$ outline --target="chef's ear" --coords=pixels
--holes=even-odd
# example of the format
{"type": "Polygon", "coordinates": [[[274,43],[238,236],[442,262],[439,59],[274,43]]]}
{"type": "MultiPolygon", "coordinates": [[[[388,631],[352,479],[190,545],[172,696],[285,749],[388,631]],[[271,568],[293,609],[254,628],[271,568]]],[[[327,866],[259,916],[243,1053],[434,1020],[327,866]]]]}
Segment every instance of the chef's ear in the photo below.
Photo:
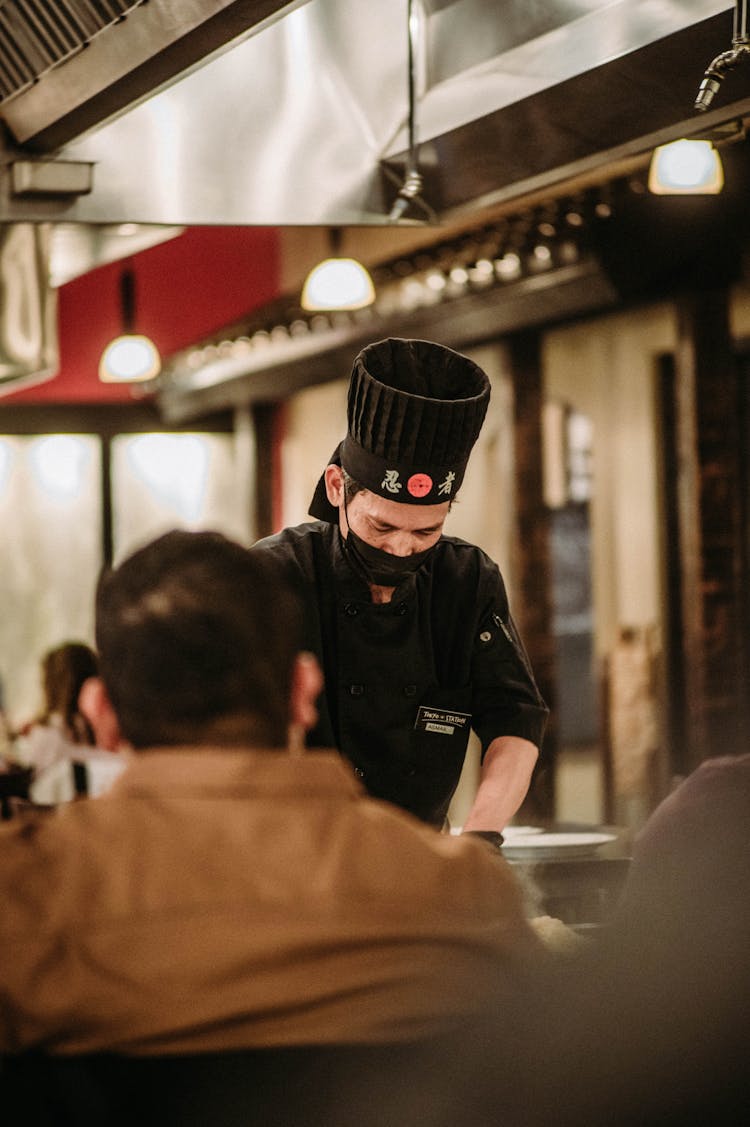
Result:
{"type": "Polygon", "coordinates": [[[316,703],[323,688],[324,680],[322,671],[316,657],[310,652],[301,652],[296,656],[292,677],[290,709],[290,719],[292,727],[305,732],[313,728],[319,718],[316,703]]]}
{"type": "Polygon", "coordinates": [[[79,693],[78,708],[88,721],[94,733],[96,745],[99,749],[116,751],[123,743],[118,720],[103,681],[98,677],[91,677],[84,682],[79,693]]]}
{"type": "Polygon", "coordinates": [[[329,464],[325,470],[324,477],[327,498],[330,504],[337,508],[344,502],[344,478],[342,469],[339,465],[333,464],[329,464]]]}

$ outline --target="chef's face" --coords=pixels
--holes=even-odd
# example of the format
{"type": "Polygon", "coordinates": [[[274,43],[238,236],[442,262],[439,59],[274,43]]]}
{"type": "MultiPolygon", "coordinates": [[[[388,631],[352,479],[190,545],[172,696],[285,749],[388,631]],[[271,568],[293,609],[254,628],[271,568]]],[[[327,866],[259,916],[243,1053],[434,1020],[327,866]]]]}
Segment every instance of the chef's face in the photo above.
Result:
{"type": "Polygon", "coordinates": [[[331,464],[326,471],[325,479],[329,502],[338,508],[341,533],[346,537],[349,527],[365,542],[395,556],[409,556],[432,547],[439,540],[450,505],[449,501],[433,505],[420,506],[391,501],[363,489],[344,505],[344,480],[340,467],[331,464]]]}

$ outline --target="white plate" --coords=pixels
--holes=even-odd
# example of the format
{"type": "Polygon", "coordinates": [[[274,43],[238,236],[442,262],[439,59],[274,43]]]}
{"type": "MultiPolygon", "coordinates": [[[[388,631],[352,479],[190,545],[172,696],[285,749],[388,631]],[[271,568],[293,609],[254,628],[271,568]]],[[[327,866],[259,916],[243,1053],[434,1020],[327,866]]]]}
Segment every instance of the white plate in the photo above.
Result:
{"type": "Polygon", "coordinates": [[[504,828],[502,832],[505,840],[516,839],[518,836],[525,837],[544,833],[543,827],[509,825],[504,828]]]}
{"type": "MultiPolygon", "coordinates": [[[[526,836],[540,834],[544,832],[543,827],[525,826],[506,826],[502,832],[504,839],[514,838],[519,835],[526,837],[526,836]]],[[[463,827],[459,826],[450,828],[450,835],[459,836],[463,831],[463,827]]]]}
{"type": "Polygon", "coordinates": [[[597,832],[571,832],[569,833],[534,833],[526,835],[515,835],[502,846],[503,854],[510,858],[519,860],[524,859],[538,860],[561,857],[584,856],[592,854],[597,848],[616,839],[616,835],[597,832]]]}

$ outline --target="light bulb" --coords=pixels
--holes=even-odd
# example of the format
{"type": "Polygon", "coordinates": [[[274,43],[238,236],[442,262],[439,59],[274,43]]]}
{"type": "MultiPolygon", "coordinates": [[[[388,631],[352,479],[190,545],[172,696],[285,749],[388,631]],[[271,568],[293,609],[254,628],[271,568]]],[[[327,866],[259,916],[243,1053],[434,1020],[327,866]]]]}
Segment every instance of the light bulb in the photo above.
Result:
{"type": "Polygon", "coordinates": [[[318,310],[351,310],[360,309],[372,304],[375,298],[375,292],[371,277],[365,268],[356,260],[349,258],[330,258],[323,261],[310,272],[304,285],[301,298],[301,307],[309,311],[318,310]]]}
{"type": "Polygon", "coordinates": [[[648,185],[650,191],[655,194],[715,194],[721,191],[724,181],[722,164],[718,153],[710,141],[681,139],[668,145],[658,147],[654,152],[650,166],[648,185]]]}
{"type": "Polygon", "coordinates": [[[101,357],[99,368],[99,379],[103,382],[141,382],[154,378],[160,371],[161,363],[158,351],[150,339],[141,335],[128,334],[114,339],[107,347],[101,357]]]}

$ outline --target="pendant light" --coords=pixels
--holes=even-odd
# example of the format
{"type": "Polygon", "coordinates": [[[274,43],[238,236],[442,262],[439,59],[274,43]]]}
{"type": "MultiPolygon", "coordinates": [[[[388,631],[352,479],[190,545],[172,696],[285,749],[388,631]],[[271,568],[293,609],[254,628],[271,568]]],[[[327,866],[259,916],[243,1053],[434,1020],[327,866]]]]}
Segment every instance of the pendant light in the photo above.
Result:
{"type": "Polygon", "coordinates": [[[375,289],[370,275],[366,268],[354,258],[341,256],[341,231],[338,227],[329,230],[330,256],[319,263],[308,275],[302,290],[301,307],[308,311],[341,311],[363,309],[375,301],[375,289]]]}
{"type": "Polygon", "coordinates": [[[158,350],[150,338],[135,332],[135,293],[136,283],[134,269],[129,265],[122,270],[119,284],[121,313],[123,333],[111,341],[104,350],[99,365],[99,381],[130,383],[143,382],[156,378],[161,368],[161,360],[158,350]]]}
{"type": "Polygon", "coordinates": [[[660,146],[654,151],[649,169],[648,186],[651,193],[660,195],[717,194],[722,190],[724,182],[723,167],[719,153],[710,139],[681,139],[666,145],[660,146]]]}

